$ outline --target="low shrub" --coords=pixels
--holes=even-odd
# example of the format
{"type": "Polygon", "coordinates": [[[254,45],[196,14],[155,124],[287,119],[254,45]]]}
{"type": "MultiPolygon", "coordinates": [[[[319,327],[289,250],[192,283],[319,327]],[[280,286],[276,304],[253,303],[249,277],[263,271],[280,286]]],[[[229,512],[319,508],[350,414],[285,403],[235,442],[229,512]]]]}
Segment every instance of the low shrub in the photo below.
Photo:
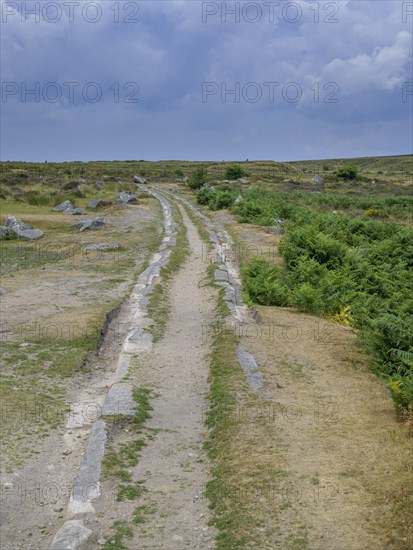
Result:
{"type": "MultiPolygon", "coordinates": [[[[384,378],[398,406],[413,407],[413,276],[413,229],[397,223],[374,219],[375,216],[357,217],[348,212],[340,215],[325,211],[333,204],[349,210],[356,204],[371,203],[370,199],[358,198],[336,197],[307,195],[306,201],[300,192],[290,196],[284,193],[248,190],[243,195],[244,201],[233,208],[240,222],[267,225],[272,225],[277,217],[288,219],[286,233],[279,247],[285,261],[284,265],[275,267],[264,260],[254,260],[242,271],[247,295],[253,302],[264,305],[287,306],[334,318],[337,322],[358,329],[360,337],[372,355],[376,372],[384,378]]],[[[383,205],[381,215],[388,207],[411,215],[413,203],[408,196],[374,201],[383,205]]]]}

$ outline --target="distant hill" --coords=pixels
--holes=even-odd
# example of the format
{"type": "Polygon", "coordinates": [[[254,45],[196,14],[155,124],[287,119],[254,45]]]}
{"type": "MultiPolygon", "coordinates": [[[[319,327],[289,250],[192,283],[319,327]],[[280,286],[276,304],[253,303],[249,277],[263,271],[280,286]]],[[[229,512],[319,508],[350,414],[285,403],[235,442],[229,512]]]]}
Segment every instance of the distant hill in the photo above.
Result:
{"type": "Polygon", "coordinates": [[[332,171],[336,170],[338,166],[345,164],[353,164],[357,166],[362,173],[370,175],[380,175],[396,177],[403,176],[412,178],[413,174],[413,155],[402,155],[398,156],[366,157],[355,158],[334,159],[299,161],[288,162],[288,164],[296,167],[300,170],[306,172],[332,171]]]}

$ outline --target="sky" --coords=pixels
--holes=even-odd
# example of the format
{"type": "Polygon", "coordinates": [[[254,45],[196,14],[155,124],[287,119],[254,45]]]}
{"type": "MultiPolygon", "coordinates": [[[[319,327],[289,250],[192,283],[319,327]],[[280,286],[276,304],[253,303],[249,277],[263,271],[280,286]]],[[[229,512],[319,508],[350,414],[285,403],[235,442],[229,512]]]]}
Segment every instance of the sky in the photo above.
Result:
{"type": "Polygon", "coordinates": [[[188,0],[140,1],[97,0],[17,1],[1,0],[1,160],[47,161],[98,160],[274,160],[279,161],[407,154],[412,152],[413,71],[412,64],[413,2],[393,0],[287,1],[233,2],[188,0]]]}

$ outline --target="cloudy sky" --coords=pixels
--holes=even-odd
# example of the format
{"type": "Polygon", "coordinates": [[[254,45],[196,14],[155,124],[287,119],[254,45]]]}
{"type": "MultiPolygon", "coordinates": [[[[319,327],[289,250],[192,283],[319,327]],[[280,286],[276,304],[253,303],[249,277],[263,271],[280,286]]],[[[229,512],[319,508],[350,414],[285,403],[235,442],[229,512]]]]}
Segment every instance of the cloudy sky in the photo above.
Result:
{"type": "Polygon", "coordinates": [[[136,1],[98,0],[17,1],[1,0],[2,33],[2,87],[1,160],[49,161],[135,159],[241,160],[248,159],[290,160],[411,153],[412,149],[412,115],[413,97],[412,52],[413,1],[381,0],[222,2],[192,0],[136,1]]]}

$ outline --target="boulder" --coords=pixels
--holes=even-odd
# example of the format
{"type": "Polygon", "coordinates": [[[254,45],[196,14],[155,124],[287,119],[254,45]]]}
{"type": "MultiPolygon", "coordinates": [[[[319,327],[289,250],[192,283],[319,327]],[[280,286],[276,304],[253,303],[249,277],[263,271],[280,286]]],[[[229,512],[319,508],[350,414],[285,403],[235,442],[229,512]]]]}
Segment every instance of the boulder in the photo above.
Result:
{"type": "Polygon", "coordinates": [[[28,229],[32,229],[31,225],[26,223],[19,219],[14,216],[8,216],[6,220],[5,227],[6,227],[15,231],[19,231],[28,229]]]}
{"type": "Polygon", "coordinates": [[[41,230],[32,228],[32,226],[13,216],[8,216],[6,222],[5,226],[0,227],[0,236],[7,237],[16,237],[31,240],[35,240],[43,236],[44,234],[41,230]]]}
{"type": "Polygon", "coordinates": [[[242,196],[240,195],[235,199],[234,203],[235,205],[240,204],[244,200],[242,196]]]}
{"type": "Polygon", "coordinates": [[[277,218],[275,219],[274,220],[274,224],[275,224],[272,229],[272,232],[275,234],[283,234],[285,233],[287,229],[284,224],[289,220],[277,218]]]}
{"type": "Polygon", "coordinates": [[[119,195],[117,200],[117,204],[132,204],[137,202],[136,197],[136,193],[132,191],[122,191],[119,195]]]}
{"type": "Polygon", "coordinates": [[[104,187],[104,182],[102,181],[98,181],[94,184],[95,188],[99,189],[103,189],[104,187]]]}
{"type": "Polygon", "coordinates": [[[201,187],[201,189],[203,189],[211,191],[215,191],[215,187],[213,186],[209,183],[204,183],[201,187]]]}
{"type": "Polygon", "coordinates": [[[79,186],[77,182],[67,182],[63,187],[64,190],[78,190],[79,188],[79,186]]]}
{"type": "Polygon", "coordinates": [[[107,223],[105,219],[101,217],[99,217],[92,219],[88,219],[82,220],[71,225],[72,229],[77,229],[81,232],[88,229],[96,229],[102,227],[107,223]]]}
{"type": "Polygon", "coordinates": [[[16,232],[19,238],[24,238],[30,240],[35,240],[43,236],[44,234],[41,230],[37,229],[28,229],[24,230],[20,230],[16,232]]]}
{"type": "Polygon", "coordinates": [[[94,244],[88,245],[84,247],[83,248],[84,251],[103,250],[112,250],[120,248],[120,244],[118,243],[96,243],[98,244],[94,244]]]}
{"type": "Polygon", "coordinates": [[[249,184],[250,182],[250,180],[248,178],[244,177],[240,178],[239,177],[238,181],[243,184],[249,184]]]}
{"type": "Polygon", "coordinates": [[[53,211],[58,211],[56,212],[64,211],[68,209],[73,209],[75,208],[73,203],[69,200],[65,200],[65,201],[53,208],[53,211]]]}
{"type": "Polygon", "coordinates": [[[184,177],[182,180],[183,183],[188,183],[189,182],[189,178],[188,177],[184,177]]]}
{"type": "Polygon", "coordinates": [[[86,211],[80,208],[68,208],[62,213],[72,215],[86,215],[87,213],[86,211]]]}
{"type": "Polygon", "coordinates": [[[147,184],[147,180],[144,178],[140,176],[136,176],[135,174],[134,178],[133,178],[135,183],[143,184],[147,184]]]}
{"type": "Polygon", "coordinates": [[[4,226],[0,226],[0,238],[16,238],[17,236],[17,232],[12,229],[8,227],[4,226]]]}
{"type": "Polygon", "coordinates": [[[107,207],[111,205],[112,205],[112,201],[107,200],[103,199],[93,199],[88,203],[88,207],[93,209],[107,207]]]}

